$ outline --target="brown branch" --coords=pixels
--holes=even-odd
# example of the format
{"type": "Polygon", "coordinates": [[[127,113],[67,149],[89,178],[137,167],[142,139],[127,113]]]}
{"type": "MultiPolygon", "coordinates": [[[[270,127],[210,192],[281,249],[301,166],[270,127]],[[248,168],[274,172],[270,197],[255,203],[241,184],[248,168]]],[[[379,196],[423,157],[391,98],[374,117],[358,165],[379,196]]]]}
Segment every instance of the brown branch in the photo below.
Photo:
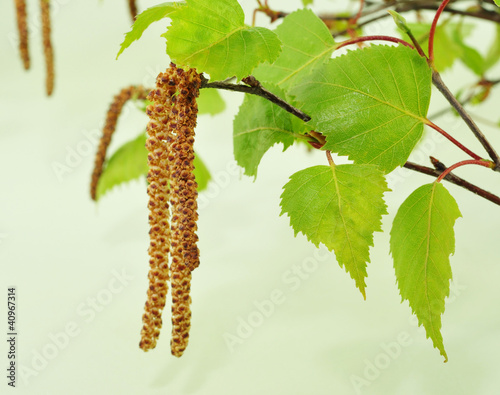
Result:
{"type": "MultiPolygon", "coordinates": [[[[497,196],[457,176],[450,172],[444,179],[469,191],[485,199],[490,201],[495,204],[500,206],[500,197],[497,196]]],[[[435,169],[417,164],[409,161],[405,163],[404,167],[414,171],[434,177],[439,177],[443,171],[445,171],[447,168],[444,164],[431,157],[433,163],[436,168],[435,169]]]]}
{"type": "Polygon", "coordinates": [[[128,0],[130,14],[133,22],[135,21],[138,13],[136,4],[136,0],[128,0]]]}
{"type": "Polygon", "coordinates": [[[274,94],[263,87],[261,83],[251,76],[241,80],[248,85],[234,84],[222,81],[209,82],[206,78],[202,77],[202,84],[200,89],[205,88],[213,88],[246,93],[256,95],[264,98],[268,100],[282,108],[286,111],[297,117],[305,122],[310,122],[311,117],[274,94]]]}
{"type": "Polygon", "coordinates": [[[492,146],[478,127],[474,121],[444,83],[441,78],[437,71],[433,71],[432,76],[433,83],[453,107],[459,114],[478,140],[483,146],[492,160],[496,163],[496,171],[500,171],[500,158],[492,146]]]}

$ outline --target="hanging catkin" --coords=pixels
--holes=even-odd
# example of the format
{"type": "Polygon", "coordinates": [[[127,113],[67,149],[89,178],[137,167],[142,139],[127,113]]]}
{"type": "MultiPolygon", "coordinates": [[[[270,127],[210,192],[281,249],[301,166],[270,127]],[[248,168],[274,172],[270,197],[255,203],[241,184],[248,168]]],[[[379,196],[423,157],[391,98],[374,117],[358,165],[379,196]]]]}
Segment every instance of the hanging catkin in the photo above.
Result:
{"type": "Polygon", "coordinates": [[[108,147],[111,141],[119,117],[124,106],[128,100],[133,99],[143,100],[146,99],[147,91],[143,86],[130,86],[122,89],[114,98],[109,108],[107,113],[102,135],[96,155],[93,172],[91,180],[90,192],[92,200],[96,200],[97,196],[97,190],[98,182],[102,173],[108,147]]]}
{"type": "Polygon", "coordinates": [[[52,94],[54,86],[54,67],[53,50],[51,42],[51,31],[50,8],[50,0],[40,0],[42,27],[43,46],[45,58],[46,68],[46,92],[49,97],[52,94]]]}
{"type": "Polygon", "coordinates": [[[137,10],[136,1],[134,0],[128,0],[129,5],[129,9],[132,20],[133,21],[135,21],[137,14],[137,10]]]}
{"type": "Polygon", "coordinates": [[[171,353],[178,357],[182,355],[188,343],[191,314],[190,305],[191,301],[190,294],[191,271],[199,265],[199,254],[197,246],[197,185],[194,178],[193,170],[194,150],[194,131],[198,109],[196,101],[201,83],[200,75],[193,69],[184,70],[171,64],[169,69],[158,75],[156,88],[151,91],[148,99],[153,103],[146,109],[149,116],[147,148],[149,152],[148,159],[150,169],[148,174],[150,203],[150,264],[148,298],[143,319],[140,347],[146,351],[155,347],[162,323],[161,314],[164,307],[169,273],[167,255],[171,255],[170,277],[172,290],[172,328],[171,353]],[[167,220],[169,212],[168,200],[170,201],[171,223],[169,228],[167,220]]]}
{"type": "Polygon", "coordinates": [[[26,4],[25,0],[15,0],[16,8],[17,22],[19,37],[19,47],[21,58],[23,62],[23,65],[26,70],[30,68],[30,61],[28,45],[28,36],[27,21],[26,4]]]}

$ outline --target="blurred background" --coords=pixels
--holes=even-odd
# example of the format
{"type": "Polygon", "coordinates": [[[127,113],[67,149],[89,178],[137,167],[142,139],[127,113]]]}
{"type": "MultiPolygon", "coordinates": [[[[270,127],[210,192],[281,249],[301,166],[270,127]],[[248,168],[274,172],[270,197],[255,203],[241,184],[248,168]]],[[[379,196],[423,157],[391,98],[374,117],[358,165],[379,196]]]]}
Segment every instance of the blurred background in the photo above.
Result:
{"type": "MultiPolygon", "coordinates": [[[[322,152],[306,152],[303,146],[292,147],[283,154],[277,145],[264,156],[256,182],[236,170],[232,152],[232,121],[244,96],[238,93],[221,92],[228,106],[223,115],[199,117],[196,148],[214,177],[207,191],[201,194],[199,233],[202,265],[193,273],[191,338],[182,359],[170,356],[170,315],[167,307],[158,348],[145,354],[138,345],[147,286],[148,258],[147,196],[144,178],[113,190],[96,205],[89,197],[89,184],[99,132],[111,99],[121,88],[133,84],[153,85],[156,75],[168,66],[163,37],[165,22],[156,23],[116,61],[114,56],[131,24],[126,1],[52,0],[56,82],[53,97],[47,98],[44,91],[44,66],[37,1],[28,1],[32,67],[25,73],[18,55],[14,1],[0,2],[0,243],[2,332],[7,336],[7,287],[17,286],[18,352],[17,392],[23,394],[331,394],[497,394],[500,346],[499,239],[500,207],[448,183],[464,217],[456,222],[456,252],[451,261],[454,277],[441,328],[449,360],[446,364],[411,314],[407,301],[401,304],[389,250],[389,231],[398,207],[415,188],[433,180],[427,176],[400,170],[389,176],[388,214],[383,219],[385,232],[376,234],[368,271],[366,302],[329,251],[313,247],[302,234],[295,238],[287,217],[279,217],[281,189],[291,174],[306,167],[326,163],[322,152]]],[[[456,149],[429,130],[412,159],[428,166],[428,156],[432,154],[448,165],[464,158],[456,149]]],[[[143,131],[148,119],[130,103],[125,107],[110,152],[143,131]]],[[[448,113],[434,121],[477,152],[484,152],[461,120],[448,113]]],[[[456,173],[499,195],[499,177],[481,167],[462,168],[456,173]]],[[[458,63],[442,76],[453,90],[475,81],[474,75],[458,63]]],[[[493,39],[493,26],[486,22],[473,31],[468,42],[483,53],[493,39]]],[[[497,91],[487,104],[472,111],[497,123],[500,118],[497,91]]],[[[395,34],[392,20],[385,19],[366,29],[365,34],[395,34]]],[[[315,0],[314,11],[335,11],[347,7],[343,1],[315,0]]],[[[270,0],[272,8],[288,11],[301,7],[301,1],[270,0]]],[[[500,130],[489,125],[479,124],[492,143],[500,150],[500,130]]],[[[429,115],[447,105],[434,93],[429,115]]],[[[7,369],[7,342],[3,340],[0,367],[7,369]]],[[[255,1],[242,1],[249,24],[255,1]]],[[[140,11],[157,3],[153,0],[139,0],[140,11]]],[[[258,14],[257,24],[269,27],[268,18],[258,14]]],[[[500,77],[499,67],[491,71],[491,79],[500,77]]]]}

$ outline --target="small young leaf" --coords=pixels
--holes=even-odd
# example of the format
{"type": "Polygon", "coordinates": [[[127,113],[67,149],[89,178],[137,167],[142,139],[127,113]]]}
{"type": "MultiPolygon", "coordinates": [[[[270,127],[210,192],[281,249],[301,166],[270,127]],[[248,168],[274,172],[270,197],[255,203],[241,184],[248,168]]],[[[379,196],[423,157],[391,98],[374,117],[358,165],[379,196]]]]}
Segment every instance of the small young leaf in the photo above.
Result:
{"type": "Polygon", "coordinates": [[[200,94],[197,100],[198,108],[198,114],[201,115],[206,114],[215,115],[224,111],[226,107],[226,105],[219,92],[217,89],[201,89],[200,94]]]}
{"type": "Polygon", "coordinates": [[[338,262],[350,275],[365,298],[366,263],[370,262],[369,255],[369,247],[373,245],[373,232],[381,230],[381,216],[387,213],[382,193],[389,191],[382,173],[375,165],[349,165],[315,166],[298,172],[292,175],[281,196],[282,215],[287,212],[296,235],[300,231],[317,246],[322,242],[330,251],[334,250],[338,262]]]}
{"type": "Polygon", "coordinates": [[[411,308],[418,318],[419,325],[423,324],[427,335],[432,340],[434,347],[438,348],[446,363],[448,358],[444,348],[441,332],[441,316],[445,309],[445,299],[449,294],[450,282],[452,275],[449,259],[450,254],[454,253],[455,241],[453,228],[456,220],[461,214],[454,199],[441,183],[434,183],[423,186],[414,191],[405,201],[399,209],[393,223],[390,243],[399,290],[403,300],[408,300],[411,308]]]}
{"type": "Polygon", "coordinates": [[[393,10],[389,10],[387,11],[393,18],[395,23],[399,29],[403,32],[407,34],[410,32],[410,28],[408,27],[406,19],[400,14],[397,12],[393,10]]]}
{"type": "Polygon", "coordinates": [[[283,42],[283,51],[275,62],[271,64],[262,64],[254,71],[253,75],[261,81],[266,81],[274,83],[286,90],[311,72],[313,68],[329,59],[336,46],[331,34],[323,22],[310,10],[298,10],[285,17],[281,25],[278,26],[275,31],[280,40],[283,42]]]}
{"type": "Polygon", "coordinates": [[[381,45],[359,50],[351,51],[346,55],[329,60],[326,64],[320,67],[290,92],[300,102],[304,104],[302,109],[311,116],[316,131],[322,133],[326,138],[324,149],[347,155],[357,163],[375,164],[387,173],[404,164],[416,144],[421,137],[430,101],[431,87],[431,71],[425,59],[414,50],[403,46],[394,47],[381,45]]]}
{"type": "Polygon", "coordinates": [[[306,6],[312,4],[314,0],[302,0],[303,5],[306,6]]]}
{"type": "MultiPolygon", "coordinates": [[[[97,201],[114,187],[137,178],[147,175],[148,171],[147,156],[148,151],[145,147],[146,139],[146,133],[141,133],[137,138],[126,143],[119,148],[116,151],[107,162],[106,166],[99,180],[97,191],[97,201]]],[[[211,176],[205,165],[198,155],[195,155],[194,164],[195,169],[194,172],[196,181],[198,184],[198,191],[202,191],[206,188],[211,176]]]]}
{"type": "Polygon", "coordinates": [[[494,0],[495,4],[500,7],[500,0],[494,0]]]}
{"type": "Polygon", "coordinates": [[[265,61],[272,62],[277,58],[281,50],[281,43],[276,34],[266,28],[256,27],[249,27],[244,24],[244,14],[242,8],[236,0],[186,0],[187,6],[181,8],[170,16],[173,22],[164,36],[167,40],[167,53],[172,61],[181,65],[195,68],[200,72],[209,73],[212,80],[221,80],[234,76],[239,80],[249,75],[258,64],[265,61]]]}
{"type": "MultiPolygon", "coordinates": [[[[273,103],[261,97],[247,94],[233,123],[233,134],[234,156],[239,166],[243,167],[246,175],[256,177],[258,166],[263,156],[267,150],[277,143],[283,143],[284,150],[294,143],[293,129],[294,125],[290,114],[273,103]]],[[[280,97],[284,97],[283,91],[277,87],[270,84],[266,84],[266,88],[280,97]]]]}
{"type": "Polygon", "coordinates": [[[132,43],[140,38],[145,30],[153,23],[166,17],[183,5],[183,2],[167,2],[149,8],[138,15],[132,27],[132,30],[125,34],[125,38],[120,47],[120,49],[116,57],[117,59],[122,52],[132,44],[132,43]]]}

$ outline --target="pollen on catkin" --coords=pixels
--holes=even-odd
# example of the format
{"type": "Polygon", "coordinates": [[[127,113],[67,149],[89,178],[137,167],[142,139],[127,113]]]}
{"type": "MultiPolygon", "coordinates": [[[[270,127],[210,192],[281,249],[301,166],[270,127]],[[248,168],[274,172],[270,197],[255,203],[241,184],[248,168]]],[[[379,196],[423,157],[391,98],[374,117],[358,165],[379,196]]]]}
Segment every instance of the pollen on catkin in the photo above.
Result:
{"type": "Polygon", "coordinates": [[[53,49],[51,41],[51,30],[50,7],[50,0],[40,0],[41,13],[42,29],[43,44],[46,67],[46,92],[48,96],[51,96],[54,86],[54,64],[53,49]]]}
{"type": "Polygon", "coordinates": [[[148,188],[150,216],[150,264],[148,297],[143,318],[140,347],[146,351],[155,347],[162,323],[161,314],[165,301],[167,279],[170,277],[172,292],[172,328],[171,351],[174,356],[181,356],[188,344],[191,314],[190,305],[191,301],[190,294],[191,271],[199,265],[199,254],[197,244],[197,185],[194,178],[193,170],[194,150],[193,152],[194,131],[198,109],[196,101],[201,83],[200,75],[193,69],[184,70],[171,64],[165,73],[159,73],[156,82],[156,88],[150,92],[149,99],[152,103],[147,109],[147,113],[150,118],[147,129],[148,135],[147,145],[149,169],[148,178],[149,184],[148,188]],[[169,274],[167,255],[172,256],[169,274]],[[170,227],[167,220],[170,213],[171,221],[170,227]]]}
{"type": "Polygon", "coordinates": [[[91,199],[96,200],[97,198],[97,188],[100,177],[102,173],[107,151],[117,124],[118,119],[122,111],[124,105],[131,99],[145,100],[147,96],[147,90],[141,86],[128,86],[130,87],[123,88],[114,98],[108,110],[105,123],[103,129],[102,135],[96,155],[94,167],[91,180],[90,191],[91,199]]]}
{"type": "Polygon", "coordinates": [[[28,70],[30,67],[30,60],[28,44],[27,14],[26,9],[26,0],[15,0],[16,8],[17,23],[19,36],[19,47],[21,58],[23,62],[24,69],[28,70]]]}

